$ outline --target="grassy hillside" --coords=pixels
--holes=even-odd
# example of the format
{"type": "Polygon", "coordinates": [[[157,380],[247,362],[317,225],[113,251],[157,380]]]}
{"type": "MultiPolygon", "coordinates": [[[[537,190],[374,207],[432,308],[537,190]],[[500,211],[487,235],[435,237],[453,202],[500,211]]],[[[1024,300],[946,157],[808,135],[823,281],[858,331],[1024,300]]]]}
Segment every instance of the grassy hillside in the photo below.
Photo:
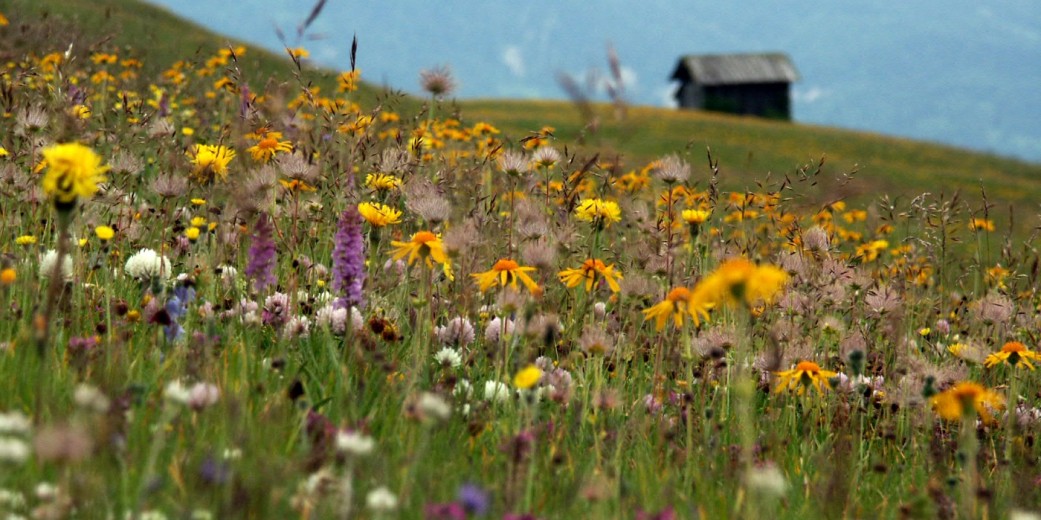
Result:
{"type": "MultiPolygon", "coordinates": [[[[599,104],[584,112],[566,101],[463,101],[457,105],[464,120],[490,122],[517,140],[545,126],[554,126],[558,144],[621,158],[625,168],[637,167],[667,153],[684,153],[704,180],[707,169],[704,151],[709,147],[721,166],[723,186],[730,189],[753,188],[756,181],[796,178],[801,167],[813,172],[822,157],[826,157],[825,166],[812,182],[814,188],[801,191],[811,205],[845,197],[858,204],[870,203],[884,193],[899,202],[927,192],[949,198],[955,192],[976,211],[982,211],[984,189],[992,216],[1000,227],[1009,224],[1010,207],[1014,207],[1015,230],[1020,234],[1034,228],[1041,190],[1041,165],[939,145],[839,129],[712,114],[646,107],[630,107],[619,117],[611,105],[599,104]]],[[[12,38],[0,46],[6,60],[13,57],[22,43],[42,40],[39,31],[50,31],[43,38],[63,50],[71,40],[84,55],[96,46],[114,43],[143,58],[146,74],[156,74],[175,60],[209,55],[232,42],[156,7],[131,0],[8,0],[2,4],[4,11],[13,15],[12,38]],[[23,24],[36,19],[48,20],[48,24],[23,24]]],[[[286,57],[252,47],[239,64],[246,79],[261,86],[269,81],[293,82],[294,65],[286,57]]],[[[336,81],[333,72],[305,69],[302,80],[330,90],[336,81]]],[[[398,94],[393,97],[396,111],[413,114],[423,109],[419,99],[398,94]]],[[[363,84],[356,99],[369,106],[385,99],[379,88],[363,84]]]]}

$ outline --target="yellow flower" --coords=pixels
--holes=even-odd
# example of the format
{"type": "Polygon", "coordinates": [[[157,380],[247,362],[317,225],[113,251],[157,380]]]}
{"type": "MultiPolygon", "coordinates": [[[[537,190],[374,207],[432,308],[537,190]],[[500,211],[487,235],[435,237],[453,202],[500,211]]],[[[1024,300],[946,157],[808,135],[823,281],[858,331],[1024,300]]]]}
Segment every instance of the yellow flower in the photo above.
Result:
{"type": "Polygon", "coordinates": [[[195,216],[190,221],[190,225],[194,227],[204,227],[207,223],[207,218],[200,216],[195,216]]]}
{"type": "Polygon", "coordinates": [[[607,201],[597,198],[582,200],[576,208],[575,211],[576,218],[582,221],[590,222],[599,227],[606,227],[612,223],[621,221],[621,213],[618,204],[612,201],[607,201]]]}
{"type": "Polygon", "coordinates": [[[710,217],[712,213],[711,210],[688,209],[681,212],[681,217],[684,221],[693,226],[697,226],[707,221],[710,217]]]}
{"type": "Polygon", "coordinates": [[[801,361],[791,370],[775,372],[779,380],[775,392],[779,393],[785,390],[795,390],[798,395],[802,395],[807,387],[812,386],[819,393],[823,393],[823,387],[830,388],[830,384],[829,379],[838,376],[836,372],[821,369],[818,364],[810,361],[801,361]]]}
{"type": "Polygon", "coordinates": [[[541,380],[542,374],[542,370],[532,364],[527,366],[516,373],[513,380],[514,386],[519,389],[526,390],[532,388],[541,380]]]}
{"type": "Polygon", "coordinates": [[[697,284],[694,289],[695,299],[717,305],[731,305],[740,303],[750,308],[761,303],[771,303],[779,294],[789,278],[785,271],[770,265],[758,266],[744,258],[734,258],[726,261],[697,284]]]}
{"type": "Polygon", "coordinates": [[[708,312],[712,307],[711,303],[695,299],[693,293],[685,287],[679,287],[671,290],[663,301],[649,308],[642,311],[646,320],[655,319],[656,330],[660,331],[664,328],[670,316],[672,317],[676,328],[680,328],[684,325],[686,317],[689,316],[696,326],[701,324],[702,319],[707,320],[709,316],[708,312]]]}
{"type": "Polygon", "coordinates": [[[12,284],[16,281],[17,277],[17,273],[15,269],[10,267],[0,269],[0,285],[7,286],[12,284]]]}
{"type": "Polygon", "coordinates": [[[366,175],[364,185],[368,188],[377,191],[387,191],[395,189],[401,186],[401,181],[396,176],[383,173],[372,173],[366,175]]]}
{"type": "Polygon", "coordinates": [[[977,383],[971,382],[960,382],[948,389],[932,397],[931,402],[936,413],[946,420],[955,421],[959,420],[974,410],[986,423],[993,420],[991,413],[1004,408],[1004,398],[999,394],[977,383]]]}
{"type": "Polygon", "coordinates": [[[193,128],[189,127],[183,127],[181,131],[183,135],[187,136],[191,136],[194,135],[195,131],[193,128]]]}
{"type": "Polygon", "coordinates": [[[190,227],[185,230],[185,235],[190,241],[194,242],[199,238],[201,230],[197,227],[190,227]]]}
{"type": "Polygon", "coordinates": [[[260,161],[265,163],[271,160],[277,154],[281,152],[290,152],[294,149],[292,143],[289,141],[282,140],[282,133],[274,131],[268,131],[263,134],[259,139],[257,143],[247,149],[251,154],[254,160],[260,161]]]}
{"type": "Polygon", "coordinates": [[[991,232],[995,231],[995,225],[992,220],[981,218],[973,218],[969,223],[969,229],[972,231],[984,231],[991,232]]]}
{"type": "Polygon", "coordinates": [[[1041,354],[1030,350],[1020,342],[1015,341],[1005,343],[1000,351],[988,355],[984,362],[988,369],[1000,364],[1005,363],[1013,367],[1021,365],[1031,370],[1035,368],[1030,360],[1041,361],[1041,354]]]}
{"type": "Polygon", "coordinates": [[[4,13],[0,13],[0,27],[9,25],[9,20],[2,14],[4,13]]]}
{"type": "Polygon", "coordinates": [[[79,198],[88,198],[94,195],[98,189],[98,184],[105,181],[104,173],[108,168],[101,164],[101,159],[92,149],[77,143],[54,145],[44,149],[42,153],[46,168],[42,182],[43,191],[59,206],[73,206],[79,198]]]}
{"type": "Polygon", "coordinates": [[[189,201],[194,205],[199,206],[205,205],[207,201],[205,200],[207,199],[197,198],[193,198],[189,201]]]}
{"type": "Polygon", "coordinates": [[[81,119],[88,119],[91,115],[92,111],[88,106],[81,104],[73,106],[70,110],[70,114],[74,117],[81,119]]]}
{"type": "Polygon", "coordinates": [[[573,288],[585,281],[585,291],[590,292],[596,284],[598,275],[607,283],[610,290],[616,293],[621,290],[617,280],[622,279],[622,274],[614,270],[614,265],[605,265],[601,260],[595,259],[587,259],[580,268],[561,270],[558,274],[561,281],[569,288],[573,288]]]}
{"type": "Polygon", "coordinates": [[[103,241],[107,241],[113,238],[115,233],[114,229],[106,225],[102,225],[95,228],[95,233],[98,238],[103,241]]]}
{"type": "Polygon", "coordinates": [[[358,204],[357,208],[362,217],[374,227],[383,227],[388,225],[400,223],[401,212],[383,204],[372,202],[363,202],[358,204]]]}
{"type": "Polygon", "coordinates": [[[399,260],[407,256],[409,265],[411,265],[418,259],[423,259],[428,267],[433,267],[433,262],[444,264],[448,262],[443,250],[443,246],[439,237],[433,233],[428,231],[421,231],[412,235],[410,241],[406,242],[392,241],[391,245],[395,248],[392,252],[392,259],[399,260]]]}
{"type": "Polygon", "coordinates": [[[33,245],[37,243],[37,238],[33,235],[23,235],[15,238],[15,243],[22,246],[33,245]]]}
{"type": "Polygon", "coordinates": [[[287,53],[292,57],[297,59],[301,59],[309,57],[309,51],[302,47],[298,47],[296,48],[287,48],[287,53]]]}
{"type": "Polygon", "coordinates": [[[202,184],[209,184],[217,180],[222,180],[226,177],[228,164],[235,157],[236,152],[222,145],[195,145],[187,155],[192,158],[193,168],[192,177],[202,184]]]}
{"type": "Polygon", "coordinates": [[[358,89],[357,82],[360,76],[360,72],[359,68],[354,70],[341,73],[338,77],[338,92],[344,93],[345,92],[352,92],[358,89]]]}
{"type": "Polygon", "coordinates": [[[4,147],[0,146],[0,157],[8,157],[10,154],[4,147]]]}
{"type": "Polygon", "coordinates": [[[479,290],[483,292],[496,285],[504,287],[510,285],[515,291],[518,287],[517,282],[521,281],[533,294],[542,294],[538,284],[526,273],[536,271],[536,267],[526,266],[521,266],[511,259],[504,258],[497,261],[489,271],[470,275],[478,282],[479,290]]]}

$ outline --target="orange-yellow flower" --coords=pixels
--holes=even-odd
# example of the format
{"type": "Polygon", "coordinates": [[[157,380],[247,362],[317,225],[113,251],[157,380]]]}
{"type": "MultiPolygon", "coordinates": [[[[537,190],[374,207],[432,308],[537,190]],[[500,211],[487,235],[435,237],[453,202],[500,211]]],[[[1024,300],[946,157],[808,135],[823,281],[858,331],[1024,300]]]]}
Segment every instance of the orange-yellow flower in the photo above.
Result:
{"type": "Polygon", "coordinates": [[[690,290],[684,287],[679,287],[671,290],[663,301],[649,308],[642,311],[646,320],[655,319],[656,330],[662,330],[670,317],[672,317],[676,328],[680,328],[685,324],[685,320],[688,315],[695,325],[700,325],[702,319],[707,320],[709,316],[708,311],[712,308],[712,304],[696,298],[690,290]]]}
{"type": "Polygon", "coordinates": [[[407,242],[392,241],[391,245],[395,248],[392,252],[392,258],[397,261],[408,256],[408,264],[411,265],[418,259],[424,260],[428,267],[433,267],[434,262],[445,264],[447,259],[443,250],[443,246],[440,238],[432,232],[426,231],[421,231],[412,235],[411,239],[407,242]]]}
{"type": "Polygon", "coordinates": [[[536,271],[536,267],[526,266],[520,266],[516,261],[504,258],[497,261],[489,271],[470,275],[478,282],[479,290],[483,292],[496,285],[504,287],[508,285],[515,290],[518,289],[518,281],[522,282],[528,290],[537,295],[541,292],[538,284],[526,273],[536,271]]]}
{"type": "Polygon", "coordinates": [[[988,355],[984,362],[986,367],[990,368],[1000,364],[1005,363],[1013,367],[1021,365],[1031,370],[1035,369],[1031,361],[1041,361],[1041,354],[1030,350],[1023,344],[1016,341],[1005,343],[1000,351],[988,355]]]}
{"type": "Polygon", "coordinates": [[[257,143],[247,149],[251,154],[254,160],[260,161],[265,163],[271,160],[277,153],[290,152],[294,149],[291,142],[286,140],[282,140],[282,133],[275,131],[267,131],[259,139],[257,143]]]}
{"type": "Polygon", "coordinates": [[[619,292],[620,288],[618,280],[623,278],[621,273],[615,270],[613,264],[607,266],[600,259],[587,259],[580,268],[562,270],[558,274],[560,280],[569,288],[573,288],[585,282],[585,290],[588,292],[593,290],[593,287],[597,285],[598,278],[604,280],[612,292],[619,292]]]}
{"type": "Polygon", "coordinates": [[[378,172],[367,174],[366,176],[364,184],[367,188],[377,191],[384,192],[399,188],[401,184],[400,179],[393,175],[378,172]]]}
{"type": "Polygon", "coordinates": [[[621,220],[621,210],[616,202],[603,200],[598,198],[583,199],[575,209],[575,215],[579,220],[593,223],[596,227],[605,227],[621,220]]]}
{"type": "Polygon", "coordinates": [[[957,421],[974,411],[986,422],[993,421],[992,412],[1003,409],[1005,404],[1003,396],[975,382],[961,382],[934,396],[931,400],[932,405],[937,414],[946,420],[957,421]]]}
{"type": "Polygon", "coordinates": [[[529,365],[517,372],[513,380],[514,386],[519,389],[526,390],[532,388],[540,381],[543,374],[541,369],[534,365],[529,365]]]}
{"type": "Polygon", "coordinates": [[[807,387],[812,387],[819,393],[823,393],[823,387],[831,388],[829,379],[837,376],[836,372],[821,369],[817,363],[809,361],[801,361],[792,369],[775,373],[779,380],[775,392],[779,393],[788,390],[795,390],[798,395],[802,395],[807,387]]]}
{"type": "Polygon", "coordinates": [[[771,303],[781,292],[788,280],[788,274],[779,268],[769,265],[758,266],[744,258],[734,258],[726,261],[697,284],[694,289],[695,299],[718,305],[731,305],[739,303],[749,307],[762,303],[771,303]]]}

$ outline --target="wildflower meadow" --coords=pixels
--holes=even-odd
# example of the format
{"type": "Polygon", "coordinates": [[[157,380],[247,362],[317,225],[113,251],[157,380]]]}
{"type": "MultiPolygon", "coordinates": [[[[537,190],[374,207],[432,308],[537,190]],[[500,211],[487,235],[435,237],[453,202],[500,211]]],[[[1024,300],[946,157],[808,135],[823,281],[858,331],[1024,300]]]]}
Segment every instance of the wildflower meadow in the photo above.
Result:
{"type": "MultiPolygon", "coordinates": [[[[0,84],[0,510],[2,518],[320,518],[539,519],[572,518],[1041,518],[1041,419],[1039,254],[1030,235],[998,231],[987,206],[964,200],[806,198],[812,176],[765,176],[733,190],[719,182],[728,167],[708,150],[685,148],[652,159],[607,152],[563,138],[545,124],[511,136],[491,120],[473,120],[450,101],[455,83],[447,67],[416,72],[425,97],[358,97],[364,71],[353,65],[326,84],[313,83],[304,48],[287,48],[282,79],[252,82],[243,57],[255,51],[235,44],[148,66],[142,50],[96,42],[87,48],[42,38],[4,63],[0,84]]],[[[20,21],[9,11],[0,32],[14,36],[20,21]]]]}

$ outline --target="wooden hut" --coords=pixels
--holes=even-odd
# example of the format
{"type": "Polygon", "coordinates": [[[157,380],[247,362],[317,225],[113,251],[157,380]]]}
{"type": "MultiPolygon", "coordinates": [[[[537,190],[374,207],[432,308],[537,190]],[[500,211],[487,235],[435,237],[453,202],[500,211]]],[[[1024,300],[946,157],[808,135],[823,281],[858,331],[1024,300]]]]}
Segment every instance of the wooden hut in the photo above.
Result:
{"type": "Polygon", "coordinates": [[[681,58],[670,79],[681,82],[675,96],[681,108],[699,109],[782,119],[791,119],[790,84],[798,79],[798,73],[788,56],[778,53],[757,54],[688,55],[681,58]]]}

